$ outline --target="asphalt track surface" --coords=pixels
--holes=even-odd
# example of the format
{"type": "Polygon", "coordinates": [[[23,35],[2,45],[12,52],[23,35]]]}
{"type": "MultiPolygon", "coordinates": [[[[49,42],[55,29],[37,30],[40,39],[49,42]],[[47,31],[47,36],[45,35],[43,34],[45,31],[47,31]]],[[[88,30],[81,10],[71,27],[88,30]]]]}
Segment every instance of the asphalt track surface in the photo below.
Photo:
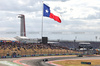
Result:
{"type": "Polygon", "coordinates": [[[54,58],[47,58],[39,59],[27,60],[26,60],[20,62],[31,66],[55,66],[53,65],[52,65],[48,63],[47,64],[44,60],[43,62],[43,59],[48,59],[48,61],[59,60],[66,59],[70,59],[79,58],[77,57],[54,57],[56,58],[52,57],[54,58]]]}
{"type": "MultiPolygon", "coordinates": [[[[31,59],[33,60],[25,60],[20,62],[23,63],[30,65],[28,66],[54,66],[56,65],[52,65],[48,63],[43,61],[43,59],[31,59]]],[[[76,60],[74,59],[78,60],[76,59],[82,59],[80,60],[84,59],[82,60],[89,59],[87,60],[92,59],[100,59],[100,57],[57,57],[53,58],[44,58],[44,59],[48,59],[48,61],[61,60],[73,59],[76,60]]],[[[99,64],[98,66],[100,66],[99,64]]]]}
{"type": "MultiPolygon", "coordinates": [[[[72,56],[74,57],[62,56],[49,56],[45,57],[29,57],[15,58],[1,59],[0,61],[6,61],[4,60],[12,62],[16,60],[21,60],[19,62],[23,64],[27,64],[23,66],[54,66],[56,65],[52,65],[47,62],[44,62],[43,59],[48,59],[49,62],[59,60],[77,60],[78,59],[83,60],[87,59],[89,60],[93,59],[91,60],[96,59],[100,59],[100,56],[95,56],[91,57],[93,56],[89,57],[85,56],[84,57],[80,57],[72,56]]],[[[0,66],[6,66],[8,65],[4,65],[0,64],[0,66]]],[[[98,66],[100,66],[99,64],[98,66]]]]}

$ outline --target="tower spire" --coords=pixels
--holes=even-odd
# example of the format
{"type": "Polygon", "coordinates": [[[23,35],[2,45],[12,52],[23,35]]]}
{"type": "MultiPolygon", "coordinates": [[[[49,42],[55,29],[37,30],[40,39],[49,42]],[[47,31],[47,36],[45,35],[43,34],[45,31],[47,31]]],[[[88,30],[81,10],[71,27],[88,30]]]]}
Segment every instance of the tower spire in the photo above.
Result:
{"type": "Polygon", "coordinates": [[[21,23],[20,28],[21,26],[20,31],[20,36],[25,36],[26,38],[26,34],[25,25],[25,16],[23,14],[19,14],[18,18],[21,18],[21,23]]]}

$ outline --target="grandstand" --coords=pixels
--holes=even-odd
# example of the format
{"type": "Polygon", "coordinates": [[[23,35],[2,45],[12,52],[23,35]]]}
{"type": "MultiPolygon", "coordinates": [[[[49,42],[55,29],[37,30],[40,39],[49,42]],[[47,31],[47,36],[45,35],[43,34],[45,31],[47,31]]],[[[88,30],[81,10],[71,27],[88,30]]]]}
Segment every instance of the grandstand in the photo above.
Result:
{"type": "MultiPolygon", "coordinates": [[[[83,42],[90,43],[93,48],[93,49],[99,49],[100,48],[100,42],[97,42],[97,41],[76,41],[75,43],[74,41],[68,41],[66,40],[66,41],[60,41],[59,43],[57,43],[57,45],[62,46],[62,47],[65,47],[65,46],[68,47],[70,49],[74,48],[74,49],[79,47],[79,43],[83,42]]],[[[55,44],[56,44],[56,43],[55,44]]]]}
{"type": "Polygon", "coordinates": [[[11,56],[15,53],[18,55],[22,55],[20,56],[27,55],[41,54],[60,54],[73,53],[79,53],[77,51],[73,51],[68,49],[70,48],[61,46],[58,44],[52,44],[48,43],[50,44],[35,43],[20,43],[17,39],[17,41],[8,40],[10,41],[6,40],[8,41],[4,40],[1,40],[0,43],[0,49],[1,53],[0,51],[0,56],[8,56],[6,55],[11,56]]]}
{"type": "MultiPolygon", "coordinates": [[[[43,55],[41,54],[49,54],[47,55],[54,54],[63,54],[70,53],[68,54],[73,53],[83,53],[75,49],[78,49],[79,45],[79,43],[82,41],[73,42],[75,41],[66,41],[68,40],[64,41],[58,41],[60,42],[54,41],[56,42],[49,40],[50,41],[46,44],[45,44],[37,42],[35,43],[36,42],[33,43],[29,42],[31,43],[27,43],[23,42],[23,43],[18,40],[14,38],[9,39],[5,38],[1,39],[3,38],[0,38],[0,52],[1,50],[0,54],[1,58],[3,56],[13,56],[14,54],[23,56],[28,55],[32,56],[31,55],[39,54],[43,55]]],[[[90,41],[89,42],[93,48],[94,49],[99,49],[100,47],[100,42],[96,42],[90,41]]]]}

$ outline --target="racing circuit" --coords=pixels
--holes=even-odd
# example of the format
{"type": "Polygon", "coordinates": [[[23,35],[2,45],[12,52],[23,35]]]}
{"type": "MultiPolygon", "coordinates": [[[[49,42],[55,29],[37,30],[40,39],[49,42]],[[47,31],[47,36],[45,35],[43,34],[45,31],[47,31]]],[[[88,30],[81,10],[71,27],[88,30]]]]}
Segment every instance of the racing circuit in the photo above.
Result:
{"type": "MultiPolygon", "coordinates": [[[[86,60],[86,59],[89,59],[89,60],[100,59],[100,56],[90,56],[89,58],[88,56],[84,56],[84,57],[77,57],[77,56],[46,56],[46,57],[44,57],[42,56],[42,57],[23,57],[23,58],[13,58],[11,59],[12,58],[2,59],[0,60],[0,66],[61,66],[61,65],[57,65],[52,63],[52,61],[59,61],[59,60],[86,60]],[[7,62],[5,65],[4,63],[1,63],[1,61],[4,61],[5,62],[5,60],[7,61],[13,62],[13,64],[12,65],[11,64],[8,64],[7,62]],[[45,62],[45,61],[43,61],[43,59],[48,59],[48,61],[45,62]],[[13,65],[14,63],[17,63],[18,65],[13,65]],[[7,63],[8,65],[6,65],[7,63]]],[[[100,66],[99,64],[98,66],[100,66]]]]}

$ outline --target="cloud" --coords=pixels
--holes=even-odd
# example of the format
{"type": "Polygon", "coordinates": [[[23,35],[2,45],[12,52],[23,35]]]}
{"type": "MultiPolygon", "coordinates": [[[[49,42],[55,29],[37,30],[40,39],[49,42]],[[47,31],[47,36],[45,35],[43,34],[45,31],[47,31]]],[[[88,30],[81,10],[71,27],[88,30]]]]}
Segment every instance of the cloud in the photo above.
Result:
{"type": "Polygon", "coordinates": [[[15,1],[17,0],[8,0],[10,1],[5,0],[1,0],[0,3],[0,10],[3,11],[23,11],[30,12],[35,11],[39,11],[41,8],[40,2],[38,0],[32,1],[34,0],[26,0],[28,1],[20,0],[15,1]]]}
{"type": "Polygon", "coordinates": [[[100,12],[96,12],[95,15],[88,15],[88,17],[84,19],[92,19],[90,20],[96,19],[100,19],[100,14],[99,16],[100,12]]]}
{"type": "MultiPolygon", "coordinates": [[[[46,4],[51,8],[55,10],[56,12],[60,13],[62,17],[61,16],[62,23],[59,23],[55,21],[52,19],[45,17],[43,17],[43,22],[44,32],[63,31],[62,32],[72,31],[70,32],[85,32],[89,31],[98,32],[99,28],[100,30],[99,24],[100,26],[100,15],[99,17],[100,11],[99,13],[100,7],[99,0],[51,0],[53,1],[49,0],[44,0],[45,4],[46,4]]],[[[19,35],[20,29],[20,20],[17,15],[20,14],[24,14],[25,16],[26,26],[26,30],[27,32],[31,32],[32,30],[32,32],[36,31],[37,32],[41,32],[42,16],[42,1],[40,0],[11,0],[7,1],[9,0],[0,0],[0,32],[5,31],[5,32],[14,31],[18,33],[18,34],[12,36],[14,36],[19,35]]],[[[72,39],[73,39],[73,37],[77,34],[70,36],[66,35],[72,39]]],[[[45,35],[50,37],[50,36],[50,34],[47,34],[45,35]]],[[[27,35],[28,37],[32,37],[31,35],[27,35]]],[[[54,36],[58,38],[60,38],[58,36],[54,36]]],[[[34,34],[35,38],[37,35],[34,34]]],[[[60,36],[61,39],[61,37],[65,37],[64,36],[60,36]]],[[[39,36],[38,37],[41,35],[39,34],[38,34],[39,36]]],[[[90,37],[92,38],[95,36],[90,37]]],[[[55,38],[53,37],[51,37],[51,38],[55,38]]],[[[80,36],[82,35],[77,35],[80,36]]],[[[7,36],[9,36],[8,34],[7,36]]]]}
{"type": "MultiPolygon", "coordinates": [[[[68,0],[51,0],[53,1],[57,1],[55,2],[59,1],[63,2],[70,1],[68,0]]],[[[50,0],[43,0],[46,1],[52,1],[50,0]]]]}

